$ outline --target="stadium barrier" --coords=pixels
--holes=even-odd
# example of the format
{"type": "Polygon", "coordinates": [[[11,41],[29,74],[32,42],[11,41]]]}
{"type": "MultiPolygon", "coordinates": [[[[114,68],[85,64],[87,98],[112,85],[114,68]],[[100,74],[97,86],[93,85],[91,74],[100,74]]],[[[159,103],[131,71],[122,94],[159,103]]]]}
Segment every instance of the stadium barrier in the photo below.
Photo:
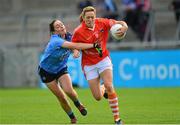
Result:
{"type": "Polygon", "coordinates": [[[19,88],[26,87],[24,88],[37,87],[38,85],[38,81],[37,68],[38,63],[39,51],[37,48],[33,47],[20,47],[10,46],[8,47],[0,48],[0,78],[1,82],[0,83],[0,88],[19,88]]]}
{"type": "MultiPolygon", "coordinates": [[[[147,50],[141,51],[143,50],[129,51],[112,51],[110,55],[113,63],[113,71],[114,77],[113,75],[114,80],[113,82],[115,87],[128,87],[132,88],[137,87],[171,87],[180,86],[180,59],[179,61],[180,54],[180,50],[178,49],[173,49],[169,50],[168,49],[164,50],[147,50]]],[[[69,72],[71,76],[73,83],[78,84],[78,86],[85,88],[88,87],[87,81],[85,79],[81,69],[80,63],[80,59],[78,59],[74,60],[71,56],[68,63],[69,68],[69,72]]]]}

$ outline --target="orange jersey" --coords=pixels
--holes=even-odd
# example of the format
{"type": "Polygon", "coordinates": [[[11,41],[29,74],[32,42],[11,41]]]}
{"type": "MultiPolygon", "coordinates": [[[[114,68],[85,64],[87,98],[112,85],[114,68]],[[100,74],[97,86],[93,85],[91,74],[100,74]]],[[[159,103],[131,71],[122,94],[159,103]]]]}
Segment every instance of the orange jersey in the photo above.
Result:
{"type": "Polygon", "coordinates": [[[96,49],[95,48],[87,49],[82,51],[82,66],[87,65],[93,65],[97,63],[106,57],[109,56],[109,52],[106,47],[106,46],[108,39],[108,34],[110,29],[113,24],[115,24],[115,20],[111,19],[100,18],[96,18],[95,20],[95,24],[93,29],[89,29],[83,21],[77,28],[76,28],[72,37],[72,41],[74,42],[85,43],[92,43],[99,42],[101,46],[103,55],[104,56],[100,57],[96,49]]]}

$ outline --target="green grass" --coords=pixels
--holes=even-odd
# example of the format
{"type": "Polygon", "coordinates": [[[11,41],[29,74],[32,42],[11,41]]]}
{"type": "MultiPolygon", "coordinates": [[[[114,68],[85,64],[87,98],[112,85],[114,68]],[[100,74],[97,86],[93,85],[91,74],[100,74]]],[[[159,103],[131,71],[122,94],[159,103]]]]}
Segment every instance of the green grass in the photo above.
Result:
{"type": "MultiPolygon", "coordinates": [[[[117,89],[119,100],[119,106],[122,119],[127,124],[176,124],[180,123],[180,88],[154,88],[132,89],[117,89]]],[[[50,90],[44,89],[0,89],[0,124],[53,124],[69,124],[69,119],[64,112],[60,106],[55,96],[51,94],[50,90]]],[[[88,110],[88,115],[82,117],[71,101],[71,105],[78,119],[78,123],[82,124],[84,123],[88,124],[92,123],[97,124],[112,124],[113,120],[111,110],[109,109],[107,100],[95,101],[92,96],[89,89],[76,89],[80,99],[86,106],[88,110]]]]}

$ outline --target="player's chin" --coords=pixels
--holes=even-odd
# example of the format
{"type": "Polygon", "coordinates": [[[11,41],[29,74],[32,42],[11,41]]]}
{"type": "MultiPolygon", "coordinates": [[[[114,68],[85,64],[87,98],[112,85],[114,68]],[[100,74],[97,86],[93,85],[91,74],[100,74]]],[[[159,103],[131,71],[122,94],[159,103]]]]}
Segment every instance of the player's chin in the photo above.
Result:
{"type": "Polygon", "coordinates": [[[93,28],[93,25],[91,24],[86,25],[90,28],[93,28]]]}

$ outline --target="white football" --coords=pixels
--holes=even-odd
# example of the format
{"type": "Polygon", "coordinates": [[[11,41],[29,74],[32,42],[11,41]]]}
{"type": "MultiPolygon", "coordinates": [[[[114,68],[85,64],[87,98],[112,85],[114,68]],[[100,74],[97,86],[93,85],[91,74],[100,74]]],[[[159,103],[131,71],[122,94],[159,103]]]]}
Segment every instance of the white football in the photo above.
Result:
{"type": "Polygon", "coordinates": [[[113,38],[117,40],[121,40],[125,37],[126,33],[125,32],[122,36],[118,36],[115,34],[119,31],[117,30],[123,26],[120,24],[115,24],[111,27],[110,32],[113,38]]]}

